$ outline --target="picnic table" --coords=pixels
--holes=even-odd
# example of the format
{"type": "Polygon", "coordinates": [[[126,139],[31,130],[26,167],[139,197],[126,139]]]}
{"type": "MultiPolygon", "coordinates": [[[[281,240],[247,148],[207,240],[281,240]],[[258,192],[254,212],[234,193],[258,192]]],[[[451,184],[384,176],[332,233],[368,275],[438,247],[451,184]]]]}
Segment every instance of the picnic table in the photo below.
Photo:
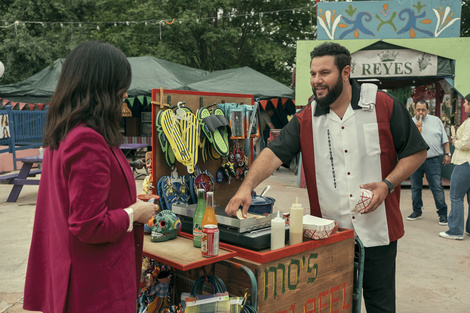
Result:
{"type": "Polygon", "coordinates": [[[0,181],[5,181],[9,184],[13,185],[12,189],[6,202],[16,202],[21,191],[24,185],[39,185],[39,179],[28,179],[28,177],[33,177],[41,173],[41,169],[33,169],[33,163],[41,164],[43,160],[42,156],[36,155],[38,156],[31,156],[27,157],[17,158],[17,161],[22,161],[22,167],[18,173],[13,173],[0,176],[0,181]]]}
{"type": "MultiPolygon", "coordinates": [[[[120,145],[120,148],[123,152],[126,158],[131,158],[131,162],[136,160],[136,155],[138,155],[143,148],[149,147],[149,145],[144,143],[125,143],[120,145]]],[[[136,179],[142,176],[148,175],[147,169],[145,166],[145,173],[138,173],[135,167],[133,167],[133,171],[136,179]]]]}

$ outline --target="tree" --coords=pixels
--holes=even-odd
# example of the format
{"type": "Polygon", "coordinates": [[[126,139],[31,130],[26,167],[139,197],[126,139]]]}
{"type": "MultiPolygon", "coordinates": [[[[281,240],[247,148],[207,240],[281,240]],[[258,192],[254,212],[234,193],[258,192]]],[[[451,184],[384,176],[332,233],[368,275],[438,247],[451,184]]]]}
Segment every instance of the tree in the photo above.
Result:
{"type": "Polygon", "coordinates": [[[287,85],[291,84],[292,70],[295,60],[296,40],[313,40],[316,36],[314,0],[293,0],[287,3],[281,0],[203,0],[197,1],[181,0],[163,1],[145,0],[134,1],[126,0],[76,0],[62,1],[4,0],[0,5],[0,10],[4,12],[0,35],[0,58],[7,69],[2,84],[17,82],[21,81],[51,64],[58,58],[63,58],[78,43],[85,40],[102,40],[118,46],[127,56],[150,55],[185,65],[210,71],[249,66],[287,85]]]}

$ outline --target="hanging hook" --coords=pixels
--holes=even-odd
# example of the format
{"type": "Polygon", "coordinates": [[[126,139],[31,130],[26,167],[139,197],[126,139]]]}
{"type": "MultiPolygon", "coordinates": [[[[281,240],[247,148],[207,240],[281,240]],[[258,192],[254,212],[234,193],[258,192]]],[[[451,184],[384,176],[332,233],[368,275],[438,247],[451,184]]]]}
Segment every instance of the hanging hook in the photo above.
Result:
{"type": "Polygon", "coordinates": [[[177,119],[184,120],[189,120],[189,117],[185,117],[186,111],[179,106],[185,104],[185,102],[181,101],[177,103],[177,108],[175,116],[177,119]]]}

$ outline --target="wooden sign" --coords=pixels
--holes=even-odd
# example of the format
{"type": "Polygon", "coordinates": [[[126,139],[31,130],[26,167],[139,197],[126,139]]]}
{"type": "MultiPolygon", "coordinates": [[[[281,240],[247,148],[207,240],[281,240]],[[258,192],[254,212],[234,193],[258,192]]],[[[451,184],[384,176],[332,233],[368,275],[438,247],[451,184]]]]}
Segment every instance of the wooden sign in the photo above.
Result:
{"type": "MultiPolygon", "coordinates": [[[[353,292],[354,258],[354,237],[343,240],[263,264],[236,257],[235,261],[244,265],[252,270],[257,280],[257,311],[275,313],[328,313],[332,312],[341,313],[352,312],[353,306],[352,296],[353,292]]],[[[216,267],[221,270],[215,273],[224,281],[228,289],[235,294],[243,294],[244,290],[251,286],[247,275],[241,275],[233,270],[216,267]]]]}

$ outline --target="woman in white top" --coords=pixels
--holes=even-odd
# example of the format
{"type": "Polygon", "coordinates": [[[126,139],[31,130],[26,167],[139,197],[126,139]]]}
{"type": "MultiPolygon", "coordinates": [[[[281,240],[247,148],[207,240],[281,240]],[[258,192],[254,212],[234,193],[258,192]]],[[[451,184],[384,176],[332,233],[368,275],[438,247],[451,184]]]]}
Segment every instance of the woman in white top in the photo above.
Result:
{"type": "MultiPolygon", "coordinates": [[[[464,225],[465,227],[465,233],[470,236],[470,213],[465,225],[464,221],[464,198],[467,194],[467,201],[470,205],[470,121],[468,116],[467,118],[458,129],[455,137],[453,137],[451,142],[455,149],[451,162],[455,165],[451,176],[450,185],[451,210],[448,219],[448,231],[439,233],[439,236],[448,239],[463,240],[464,230],[464,225]]],[[[464,108],[467,115],[470,113],[470,93],[465,98],[464,108]]]]}

